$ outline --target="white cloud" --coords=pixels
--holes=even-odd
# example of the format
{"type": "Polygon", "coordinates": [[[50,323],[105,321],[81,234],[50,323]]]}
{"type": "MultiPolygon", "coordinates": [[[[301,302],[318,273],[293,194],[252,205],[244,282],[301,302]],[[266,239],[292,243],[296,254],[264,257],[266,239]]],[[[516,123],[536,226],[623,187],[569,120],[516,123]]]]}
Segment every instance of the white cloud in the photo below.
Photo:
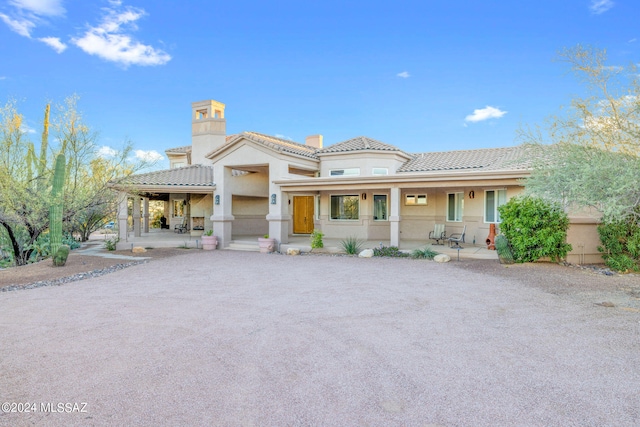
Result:
{"type": "Polygon", "coordinates": [[[48,45],[52,48],[58,53],[62,53],[67,47],[67,45],[61,42],[59,38],[55,37],[46,37],[42,38],[39,38],[38,40],[48,45]]]}
{"type": "Polygon", "coordinates": [[[410,74],[406,71],[404,71],[399,73],[395,76],[399,77],[404,78],[409,78],[410,76],[410,74]]]}
{"type": "Polygon", "coordinates": [[[115,157],[118,153],[118,151],[108,146],[103,146],[98,149],[97,154],[99,157],[106,158],[110,158],[115,157]]]}
{"type": "Polygon", "coordinates": [[[292,138],[282,134],[277,134],[274,136],[281,139],[290,140],[288,141],[293,141],[293,139],[292,138]]]}
{"type": "Polygon", "coordinates": [[[135,155],[136,159],[147,162],[156,162],[162,160],[164,160],[164,156],[161,155],[161,154],[154,150],[135,150],[135,155]]]}
{"type": "Polygon", "coordinates": [[[5,76],[0,76],[0,80],[4,80],[8,77],[5,76]]]}
{"type": "MultiPolygon", "coordinates": [[[[106,9],[107,13],[100,24],[89,28],[82,37],[72,39],[73,43],[89,54],[98,56],[106,60],[118,63],[126,67],[130,65],[152,66],[166,64],[172,57],[162,50],[141,43],[132,38],[127,32],[138,30],[135,22],[146,14],[143,9],[128,7],[123,11],[117,11],[113,9],[106,9]]],[[[110,1],[111,6],[120,6],[121,2],[117,1],[110,1]]]]}
{"type": "Polygon", "coordinates": [[[0,17],[11,30],[17,33],[22,36],[30,38],[31,36],[31,30],[35,27],[35,23],[29,20],[17,17],[15,19],[8,16],[4,14],[0,14],[0,17]]]}
{"type": "Polygon", "coordinates": [[[637,38],[633,38],[629,40],[628,39],[628,43],[633,43],[637,41],[637,38]]]}
{"type": "Polygon", "coordinates": [[[486,120],[494,118],[500,118],[504,116],[507,112],[494,107],[488,106],[482,109],[478,109],[474,110],[472,114],[465,117],[465,121],[470,122],[477,122],[486,120]]]}
{"type": "Polygon", "coordinates": [[[65,10],[62,4],[62,0],[9,0],[8,3],[20,10],[27,11],[40,16],[61,16],[65,14],[65,10]]]}
{"type": "Polygon", "coordinates": [[[13,8],[9,15],[0,13],[0,17],[11,30],[25,37],[31,38],[31,32],[37,25],[43,21],[42,17],[55,17],[65,15],[65,10],[62,6],[62,0],[9,0],[8,2],[13,8]]]}
{"type": "Polygon", "coordinates": [[[592,0],[590,5],[589,8],[593,14],[601,14],[607,11],[613,7],[615,3],[611,0],[592,0]]]}

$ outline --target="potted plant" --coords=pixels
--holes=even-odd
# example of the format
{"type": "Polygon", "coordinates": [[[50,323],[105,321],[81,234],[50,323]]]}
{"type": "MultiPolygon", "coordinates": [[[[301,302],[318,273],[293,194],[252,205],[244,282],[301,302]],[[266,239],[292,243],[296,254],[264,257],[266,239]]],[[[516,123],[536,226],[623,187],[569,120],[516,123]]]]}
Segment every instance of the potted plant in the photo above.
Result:
{"type": "Polygon", "coordinates": [[[262,253],[269,253],[274,251],[275,249],[275,240],[274,238],[270,238],[268,234],[266,234],[262,237],[259,237],[258,240],[260,251],[262,253]]]}
{"type": "Polygon", "coordinates": [[[207,230],[202,236],[203,250],[215,250],[217,246],[218,242],[217,240],[217,236],[213,235],[213,230],[207,230]]]}

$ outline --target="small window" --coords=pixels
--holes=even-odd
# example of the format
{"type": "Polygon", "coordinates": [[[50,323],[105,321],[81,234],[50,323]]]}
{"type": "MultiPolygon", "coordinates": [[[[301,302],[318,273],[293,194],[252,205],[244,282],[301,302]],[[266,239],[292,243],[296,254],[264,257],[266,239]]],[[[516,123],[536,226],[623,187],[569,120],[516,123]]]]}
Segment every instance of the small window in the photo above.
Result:
{"type": "Polygon", "coordinates": [[[506,203],[506,190],[489,190],[485,191],[485,223],[497,223],[502,222],[497,208],[502,205],[506,203]]]}
{"type": "Polygon", "coordinates": [[[173,216],[176,217],[183,217],[184,215],[184,209],[185,203],[184,205],[184,200],[174,200],[173,205],[173,216]]]}
{"type": "Polygon", "coordinates": [[[373,198],[374,202],[373,217],[374,221],[385,221],[388,219],[387,200],[387,195],[374,195],[373,198]]]}
{"type": "Polygon", "coordinates": [[[388,168],[374,167],[372,170],[372,175],[388,175],[388,168]]]}
{"type": "Polygon", "coordinates": [[[204,110],[197,110],[196,112],[196,116],[198,120],[202,119],[206,119],[208,116],[208,112],[205,108],[204,110]]]}
{"type": "Polygon", "coordinates": [[[425,194],[409,194],[405,195],[405,205],[427,205],[427,195],[425,194]]]}
{"type": "Polygon", "coordinates": [[[321,213],[320,214],[321,203],[320,205],[321,200],[320,195],[316,195],[318,196],[315,196],[315,216],[316,220],[320,220],[320,217],[321,213]]]}
{"type": "Polygon", "coordinates": [[[360,175],[360,169],[358,168],[349,168],[347,169],[333,169],[330,171],[330,175],[333,176],[356,176],[360,175]]]}
{"type": "Polygon", "coordinates": [[[332,220],[359,220],[359,207],[360,195],[331,195],[331,214],[330,216],[332,220]]]}
{"type": "Polygon", "coordinates": [[[464,193],[461,192],[457,193],[449,193],[447,199],[447,221],[458,222],[462,221],[464,201],[464,193]]]}

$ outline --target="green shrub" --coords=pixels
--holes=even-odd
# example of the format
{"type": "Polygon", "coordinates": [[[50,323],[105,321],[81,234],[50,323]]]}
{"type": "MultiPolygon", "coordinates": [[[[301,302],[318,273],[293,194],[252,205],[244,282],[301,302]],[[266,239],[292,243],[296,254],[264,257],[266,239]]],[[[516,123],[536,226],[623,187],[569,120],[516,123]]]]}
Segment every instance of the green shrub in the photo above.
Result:
{"type": "Polygon", "coordinates": [[[360,240],[355,237],[348,237],[340,242],[342,248],[345,253],[351,255],[359,253],[364,242],[360,240]]]}
{"type": "Polygon", "coordinates": [[[602,245],[597,248],[601,253],[606,265],[611,269],[617,271],[640,271],[640,229],[631,216],[627,219],[619,220],[604,219],[602,223],[598,226],[598,232],[602,245]]]}
{"type": "Polygon", "coordinates": [[[324,234],[318,230],[314,230],[311,235],[310,237],[311,241],[311,248],[313,249],[322,248],[324,247],[323,240],[324,234]]]}
{"type": "Polygon", "coordinates": [[[514,261],[519,262],[532,262],[544,257],[548,257],[555,262],[565,258],[568,252],[572,249],[571,245],[566,243],[566,238],[569,221],[568,217],[560,205],[543,199],[529,196],[519,196],[511,199],[505,204],[498,208],[501,218],[500,229],[511,245],[514,261]]]}
{"type": "Polygon", "coordinates": [[[412,256],[407,253],[401,252],[397,246],[391,246],[387,247],[385,246],[381,246],[378,248],[373,248],[374,256],[385,257],[407,257],[412,256]]]}
{"type": "Polygon", "coordinates": [[[431,246],[427,246],[424,248],[420,248],[416,249],[411,253],[411,257],[415,259],[427,259],[432,260],[437,254],[438,256],[438,252],[434,251],[431,246]]]}
{"type": "Polygon", "coordinates": [[[116,236],[105,240],[104,243],[105,248],[109,251],[114,251],[116,250],[116,246],[119,241],[119,237],[116,236]]]}

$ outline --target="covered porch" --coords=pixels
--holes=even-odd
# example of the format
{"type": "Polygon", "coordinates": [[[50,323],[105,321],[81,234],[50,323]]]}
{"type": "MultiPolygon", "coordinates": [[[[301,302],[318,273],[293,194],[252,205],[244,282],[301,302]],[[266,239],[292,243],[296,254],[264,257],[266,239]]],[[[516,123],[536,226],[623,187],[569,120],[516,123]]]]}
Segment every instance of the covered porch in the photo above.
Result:
{"type": "MultiPolygon", "coordinates": [[[[202,249],[202,240],[200,236],[193,236],[188,233],[180,234],[171,230],[151,229],[147,232],[141,232],[139,237],[132,231],[128,231],[125,242],[118,247],[122,249],[131,249],[135,247],[153,248],[180,247],[192,249],[202,249]]],[[[485,245],[476,245],[469,243],[462,244],[462,249],[458,250],[447,245],[435,245],[426,238],[422,240],[401,240],[399,247],[402,251],[410,251],[430,245],[436,252],[449,255],[453,261],[457,259],[459,253],[460,259],[477,259],[498,260],[497,251],[487,249],[485,245]]],[[[258,251],[258,236],[239,235],[233,236],[230,243],[224,250],[235,250],[258,251]]],[[[289,237],[289,243],[280,243],[276,249],[285,254],[288,248],[297,248],[304,252],[311,252],[309,235],[294,235],[289,237]]],[[[324,248],[313,250],[316,252],[333,254],[342,253],[341,238],[323,238],[324,248]]],[[[389,240],[363,240],[362,249],[372,249],[376,247],[392,245],[389,240]]],[[[108,239],[110,235],[105,235],[104,240],[108,239]]]]}

